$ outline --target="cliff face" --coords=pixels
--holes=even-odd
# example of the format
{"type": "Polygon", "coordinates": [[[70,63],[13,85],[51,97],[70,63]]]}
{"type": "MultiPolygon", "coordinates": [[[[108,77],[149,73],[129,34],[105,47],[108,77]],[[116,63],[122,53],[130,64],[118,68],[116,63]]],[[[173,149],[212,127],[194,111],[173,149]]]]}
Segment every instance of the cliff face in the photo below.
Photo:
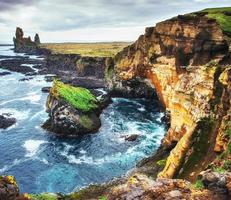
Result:
{"type": "Polygon", "coordinates": [[[171,120],[171,125],[163,141],[163,145],[169,146],[173,143],[178,143],[169,155],[164,168],[159,177],[171,178],[177,176],[187,177],[190,175],[195,178],[198,173],[191,168],[198,164],[198,170],[205,168],[207,164],[213,160],[215,156],[213,149],[225,148],[218,142],[222,140],[222,134],[218,133],[219,137],[216,142],[216,135],[221,129],[222,117],[225,117],[230,97],[227,93],[227,88],[230,83],[230,70],[227,65],[221,65],[220,63],[228,62],[229,52],[229,43],[226,36],[216,21],[198,13],[198,14],[179,16],[163,22],[158,23],[155,27],[146,28],[145,34],[140,36],[136,42],[116,55],[113,64],[108,64],[107,73],[109,77],[108,82],[109,87],[113,90],[123,90],[125,86],[124,82],[129,82],[138,78],[149,82],[154,87],[159,98],[170,114],[171,120]],[[226,70],[226,84],[219,82],[220,74],[226,70]],[[228,100],[221,101],[223,92],[228,100]],[[210,156],[206,160],[204,158],[208,152],[210,156]],[[197,151],[193,148],[198,145],[197,151]]]}

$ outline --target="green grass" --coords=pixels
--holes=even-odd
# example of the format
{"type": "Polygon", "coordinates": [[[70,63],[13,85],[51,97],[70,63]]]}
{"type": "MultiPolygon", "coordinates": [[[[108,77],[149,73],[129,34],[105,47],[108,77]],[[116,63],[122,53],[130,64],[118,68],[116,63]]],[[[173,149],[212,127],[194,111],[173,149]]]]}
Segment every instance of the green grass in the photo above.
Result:
{"type": "Polygon", "coordinates": [[[51,89],[51,94],[56,97],[64,99],[65,101],[75,108],[84,112],[88,112],[98,108],[98,101],[94,95],[87,89],[79,87],[74,87],[70,85],[62,83],[62,82],[56,80],[53,82],[53,86],[51,89]]]}
{"type": "Polygon", "coordinates": [[[49,49],[55,54],[80,54],[81,56],[98,57],[112,57],[118,53],[120,51],[127,46],[131,44],[132,43],[124,42],[104,42],[100,43],[48,43],[40,45],[41,47],[49,49]]]}
{"type": "Polygon", "coordinates": [[[217,167],[213,168],[213,170],[214,172],[223,173],[227,171],[222,167],[217,167]]]}
{"type": "Polygon", "coordinates": [[[166,159],[163,159],[156,162],[156,164],[160,166],[165,166],[166,164],[166,159]]]}
{"type": "Polygon", "coordinates": [[[29,197],[33,200],[57,200],[57,197],[51,194],[29,194],[29,197]]]}
{"type": "Polygon", "coordinates": [[[204,189],[204,185],[202,181],[198,179],[193,186],[194,186],[194,188],[199,190],[204,189]]]}
{"type": "Polygon", "coordinates": [[[211,8],[203,10],[202,12],[208,12],[207,17],[212,19],[216,19],[216,20],[219,24],[223,30],[223,31],[229,33],[227,34],[231,34],[231,16],[226,15],[225,12],[231,12],[231,7],[228,7],[224,8],[211,8]]]}

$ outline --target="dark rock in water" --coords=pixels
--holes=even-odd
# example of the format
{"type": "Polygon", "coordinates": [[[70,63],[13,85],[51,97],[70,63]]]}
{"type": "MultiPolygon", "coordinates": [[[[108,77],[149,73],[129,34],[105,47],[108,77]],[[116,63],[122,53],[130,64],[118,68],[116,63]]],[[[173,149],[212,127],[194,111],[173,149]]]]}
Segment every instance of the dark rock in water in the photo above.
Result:
{"type": "Polygon", "coordinates": [[[53,80],[57,78],[57,76],[45,76],[45,80],[48,82],[52,82],[53,80]]]}
{"type": "Polygon", "coordinates": [[[0,76],[3,76],[11,74],[10,72],[0,72],[0,76]]]}
{"type": "Polygon", "coordinates": [[[139,136],[140,135],[134,134],[132,135],[127,135],[124,137],[126,141],[132,141],[130,142],[136,141],[139,136]]]}
{"type": "Polygon", "coordinates": [[[33,59],[31,59],[27,57],[23,57],[21,58],[12,59],[8,60],[4,60],[0,61],[0,68],[8,70],[15,72],[17,72],[25,74],[30,72],[31,73],[35,73],[35,70],[29,66],[26,66],[26,64],[42,64],[43,62],[44,61],[33,59]]]}
{"type": "Polygon", "coordinates": [[[3,115],[0,115],[0,129],[5,129],[15,124],[16,123],[16,119],[14,118],[7,117],[3,115]]]}
{"type": "Polygon", "coordinates": [[[49,93],[51,87],[44,87],[40,90],[45,93],[49,93]]]}
{"type": "Polygon", "coordinates": [[[33,77],[25,77],[27,78],[23,78],[18,81],[28,81],[33,79],[33,77]]]}
{"type": "Polygon", "coordinates": [[[0,176],[0,199],[3,200],[20,200],[19,195],[19,189],[14,178],[15,177],[9,176],[0,176]]]}
{"type": "MultiPolygon", "coordinates": [[[[75,136],[80,136],[89,133],[93,133],[97,131],[101,126],[101,122],[99,117],[102,110],[104,108],[109,104],[110,100],[102,95],[99,99],[92,94],[91,94],[89,90],[82,88],[78,89],[72,86],[64,84],[59,81],[55,81],[52,87],[48,96],[46,105],[49,116],[49,120],[43,124],[43,128],[44,128],[57,134],[57,135],[74,137],[75,136]],[[82,104],[74,107],[72,103],[65,98],[59,91],[71,91],[72,94],[80,92],[81,95],[74,95],[73,100],[75,101],[79,99],[76,103],[80,102],[82,104]]],[[[72,98],[71,96],[68,98],[72,98]]]]}
{"type": "Polygon", "coordinates": [[[29,72],[24,75],[26,76],[32,76],[37,75],[37,72],[29,72]]]}
{"type": "Polygon", "coordinates": [[[38,48],[39,43],[40,45],[40,40],[38,34],[35,35],[35,41],[32,41],[30,37],[25,38],[24,35],[23,30],[17,26],[15,36],[13,39],[14,45],[14,50],[15,52],[24,53],[36,53],[36,52],[38,48]]]}

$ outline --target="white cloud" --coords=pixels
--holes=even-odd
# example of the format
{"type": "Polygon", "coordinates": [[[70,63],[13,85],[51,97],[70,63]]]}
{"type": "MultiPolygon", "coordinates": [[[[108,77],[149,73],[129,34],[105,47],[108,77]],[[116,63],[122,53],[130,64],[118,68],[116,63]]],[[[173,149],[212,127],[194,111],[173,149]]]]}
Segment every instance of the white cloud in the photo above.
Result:
{"type": "Polygon", "coordinates": [[[135,40],[138,35],[141,34],[146,26],[151,26],[156,22],[176,15],[199,10],[209,7],[226,6],[231,5],[230,0],[150,0],[93,0],[89,1],[85,0],[6,0],[0,0],[0,5],[2,5],[0,15],[0,42],[11,42],[16,26],[22,27],[27,35],[33,36],[35,32],[39,32],[42,41],[78,41],[95,40],[99,41],[106,40],[135,40]]]}

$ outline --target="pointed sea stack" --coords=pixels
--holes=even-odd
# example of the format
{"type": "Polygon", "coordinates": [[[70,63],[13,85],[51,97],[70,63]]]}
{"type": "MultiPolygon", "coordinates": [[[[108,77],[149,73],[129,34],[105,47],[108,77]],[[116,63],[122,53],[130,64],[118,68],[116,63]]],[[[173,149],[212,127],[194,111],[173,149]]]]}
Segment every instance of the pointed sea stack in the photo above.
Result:
{"type": "Polygon", "coordinates": [[[14,51],[20,53],[36,53],[37,50],[40,43],[40,39],[38,34],[35,35],[34,40],[33,42],[31,39],[31,37],[24,37],[24,33],[22,29],[19,27],[17,27],[16,30],[15,37],[13,38],[14,46],[14,51]]]}

